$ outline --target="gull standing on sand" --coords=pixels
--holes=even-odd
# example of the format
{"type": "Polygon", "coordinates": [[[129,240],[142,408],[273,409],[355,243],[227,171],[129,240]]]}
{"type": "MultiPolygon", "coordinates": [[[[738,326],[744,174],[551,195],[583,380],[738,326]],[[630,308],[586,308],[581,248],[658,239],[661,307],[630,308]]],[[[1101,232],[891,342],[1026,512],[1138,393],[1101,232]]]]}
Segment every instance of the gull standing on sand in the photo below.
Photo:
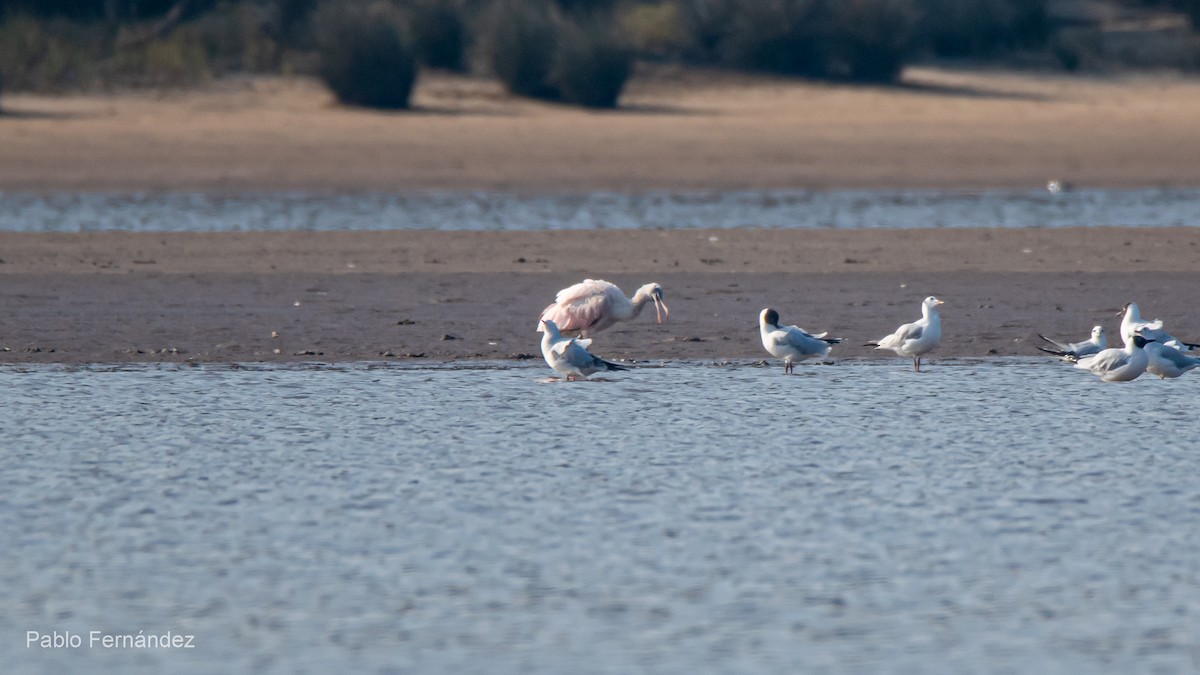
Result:
{"type": "Polygon", "coordinates": [[[1041,334],[1037,334],[1041,339],[1054,346],[1053,350],[1040,347],[1036,347],[1041,351],[1065,358],[1072,357],[1079,358],[1097,353],[1107,348],[1107,340],[1102,326],[1093,326],[1090,339],[1085,341],[1072,343],[1064,343],[1048,338],[1041,334]]]}
{"type": "Polygon", "coordinates": [[[1149,341],[1156,341],[1173,348],[1183,351],[1189,351],[1196,348],[1200,348],[1200,344],[1189,343],[1178,339],[1163,330],[1164,325],[1161,319],[1147,321],[1142,318],[1139,306],[1134,302],[1128,302],[1116,315],[1123,316],[1121,327],[1122,338],[1138,333],[1149,341]]]}
{"type": "Polygon", "coordinates": [[[545,331],[541,341],[541,348],[544,358],[550,367],[564,376],[566,381],[584,378],[596,372],[629,370],[625,366],[606,361],[586,351],[591,342],[589,338],[568,338],[563,336],[553,320],[541,320],[545,331]]]}
{"type": "Polygon", "coordinates": [[[1151,341],[1140,335],[1122,335],[1125,344],[1125,348],[1111,348],[1103,350],[1093,355],[1080,358],[1066,357],[1078,368],[1090,371],[1106,382],[1124,382],[1134,380],[1146,371],[1150,360],[1143,347],[1151,341]]]}
{"type": "Polygon", "coordinates": [[[813,357],[824,357],[829,353],[831,345],[841,343],[843,338],[826,338],[827,333],[811,334],[796,326],[779,326],[779,312],[770,308],[764,308],[760,314],[760,334],[764,348],[772,355],[785,360],[785,374],[793,373],[795,361],[813,357]]]}
{"type": "MultiPolygon", "coordinates": [[[[663,289],[656,283],[647,284],[639,288],[632,298],[627,298],[616,285],[602,280],[586,279],[581,282],[559,291],[554,302],[542,312],[540,319],[554,321],[562,332],[578,332],[584,338],[612,326],[615,322],[630,320],[638,316],[647,302],[654,302],[658,322],[662,323],[669,315],[669,310],[663,300],[663,289]]],[[[540,322],[537,331],[543,331],[540,322]]]]}
{"type": "Polygon", "coordinates": [[[873,346],[877,349],[890,349],[899,355],[912,358],[915,372],[920,372],[921,357],[936,348],[940,343],[942,332],[940,316],[936,308],[944,302],[933,296],[929,296],[922,301],[922,318],[914,322],[902,325],[893,333],[873,343],[866,343],[866,346],[873,346]]]}
{"type": "Polygon", "coordinates": [[[1200,358],[1192,357],[1173,347],[1154,341],[1145,345],[1143,349],[1148,357],[1147,371],[1158,376],[1162,379],[1179,377],[1193,368],[1200,366],[1200,358]]]}

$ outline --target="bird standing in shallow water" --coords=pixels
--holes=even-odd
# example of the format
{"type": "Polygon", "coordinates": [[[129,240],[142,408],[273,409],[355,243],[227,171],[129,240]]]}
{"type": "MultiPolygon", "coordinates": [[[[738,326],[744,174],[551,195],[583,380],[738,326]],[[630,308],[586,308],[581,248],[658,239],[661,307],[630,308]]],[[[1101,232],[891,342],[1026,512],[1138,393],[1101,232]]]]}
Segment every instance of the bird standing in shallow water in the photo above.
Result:
{"type": "Polygon", "coordinates": [[[779,322],[779,313],[771,308],[764,308],[760,314],[760,335],[764,348],[774,356],[785,359],[785,374],[793,373],[795,361],[813,357],[823,357],[828,354],[832,345],[842,342],[842,338],[826,338],[827,333],[813,335],[794,325],[780,327],[779,322]]]}
{"type": "Polygon", "coordinates": [[[628,370],[628,368],[605,360],[591,354],[586,350],[591,343],[591,339],[581,338],[567,338],[562,335],[553,320],[543,320],[544,334],[541,341],[541,348],[544,359],[551,368],[563,375],[566,381],[585,378],[595,372],[628,370]]]}
{"type": "Polygon", "coordinates": [[[921,357],[936,348],[940,343],[942,331],[940,316],[936,308],[944,302],[933,296],[929,296],[922,303],[922,318],[914,322],[902,325],[896,331],[874,343],[866,343],[866,346],[873,346],[877,349],[890,349],[899,355],[912,358],[915,372],[920,372],[921,357]]]}
{"type": "MultiPolygon", "coordinates": [[[[669,317],[669,309],[664,301],[662,288],[656,283],[647,284],[639,288],[631,298],[627,298],[616,285],[602,280],[586,279],[581,282],[559,291],[554,302],[542,312],[540,319],[554,321],[562,332],[579,332],[580,336],[586,338],[619,322],[630,320],[638,316],[647,302],[654,302],[657,320],[660,324],[669,317]]],[[[543,328],[540,322],[537,330],[541,332],[543,328]]]]}

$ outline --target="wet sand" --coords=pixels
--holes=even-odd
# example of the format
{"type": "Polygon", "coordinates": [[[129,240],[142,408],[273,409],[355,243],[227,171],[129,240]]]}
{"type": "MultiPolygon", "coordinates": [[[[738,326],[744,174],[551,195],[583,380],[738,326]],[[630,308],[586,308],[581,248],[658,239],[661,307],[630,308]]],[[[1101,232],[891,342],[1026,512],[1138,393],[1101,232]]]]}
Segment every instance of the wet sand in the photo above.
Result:
{"type": "Polygon", "coordinates": [[[1096,322],[1115,334],[1118,307],[1132,298],[1183,338],[1200,338],[1200,319],[1194,314],[1194,290],[1200,283],[1200,229],[1089,229],[838,231],[737,230],[538,232],[385,232],[136,234],[115,232],[62,235],[0,233],[0,363],[269,362],[541,358],[534,329],[538,314],[558,289],[588,276],[608,278],[629,292],[649,280],[663,284],[672,318],[657,326],[652,312],[599,334],[594,349],[607,357],[642,361],[668,359],[715,361],[764,358],[757,336],[757,312],[766,305],[778,308],[786,322],[848,338],[832,352],[836,358],[893,357],[861,345],[918,316],[918,300],[932,293],[945,299],[943,357],[1035,356],[1036,333],[1082,340],[1096,322]]]}

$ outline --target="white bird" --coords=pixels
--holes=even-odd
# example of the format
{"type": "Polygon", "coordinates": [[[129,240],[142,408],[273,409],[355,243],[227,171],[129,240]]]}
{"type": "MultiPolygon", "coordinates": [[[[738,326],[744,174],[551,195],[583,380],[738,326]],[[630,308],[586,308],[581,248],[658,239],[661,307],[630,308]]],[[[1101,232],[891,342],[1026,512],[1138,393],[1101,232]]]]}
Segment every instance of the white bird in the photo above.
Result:
{"type": "Polygon", "coordinates": [[[1143,347],[1150,341],[1140,335],[1123,335],[1125,348],[1109,348],[1092,355],[1076,359],[1068,356],[1067,358],[1074,363],[1076,368],[1088,370],[1106,382],[1123,382],[1135,379],[1145,372],[1149,363],[1149,358],[1143,347]]]}
{"type": "Polygon", "coordinates": [[[842,342],[842,338],[826,338],[827,333],[811,334],[794,325],[780,327],[779,322],[779,314],[773,309],[765,307],[760,314],[760,334],[764,348],[775,357],[783,358],[785,362],[785,373],[793,372],[795,361],[813,357],[823,357],[828,354],[832,345],[842,342]]]}
{"type": "Polygon", "coordinates": [[[1142,318],[1139,306],[1133,302],[1128,302],[1117,315],[1122,315],[1121,331],[1123,339],[1126,335],[1138,334],[1150,341],[1156,341],[1173,348],[1184,351],[1200,348],[1200,344],[1185,342],[1169,334],[1163,329],[1164,325],[1161,319],[1147,321],[1142,318]]]}
{"type": "Polygon", "coordinates": [[[581,338],[568,338],[563,336],[553,320],[542,320],[544,334],[541,340],[541,348],[544,358],[550,367],[564,376],[567,381],[584,378],[596,372],[629,370],[628,368],[605,360],[591,354],[587,350],[591,343],[591,339],[581,338]]]}
{"type": "Polygon", "coordinates": [[[1155,341],[1147,343],[1143,348],[1149,359],[1146,371],[1156,375],[1163,379],[1170,378],[1177,378],[1192,369],[1200,366],[1200,359],[1188,355],[1176,348],[1155,341]]]}
{"type": "Polygon", "coordinates": [[[935,307],[945,303],[931,295],[922,301],[922,318],[914,322],[902,325],[893,333],[873,343],[867,343],[866,346],[873,346],[877,349],[890,349],[899,355],[912,358],[915,371],[920,372],[921,357],[939,346],[942,332],[940,315],[935,307]]]}
{"type": "Polygon", "coordinates": [[[1090,339],[1085,341],[1072,343],[1064,343],[1048,338],[1044,335],[1038,334],[1040,338],[1057,348],[1053,350],[1040,347],[1036,347],[1041,351],[1065,358],[1071,356],[1078,358],[1094,354],[1107,348],[1107,340],[1102,326],[1093,326],[1090,339]]]}
{"type": "MultiPolygon", "coordinates": [[[[579,332],[581,337],[586,337],[612,326],[615,322],[630,320],[638,316],[647,302],[654,302],[658,322],[662,323],[669,315],[669,310],[663,300],[663,289],[656,283],[647,284],[639,288],[631,298],[627,298],[616,285],[602,280],[585,279],[581,282],[559,291],[554,302],[542,312],[540,320],[553,320],[563,332],[579,332]]],[[[539,322],[538,331],[544,330],[539,322]]]]}

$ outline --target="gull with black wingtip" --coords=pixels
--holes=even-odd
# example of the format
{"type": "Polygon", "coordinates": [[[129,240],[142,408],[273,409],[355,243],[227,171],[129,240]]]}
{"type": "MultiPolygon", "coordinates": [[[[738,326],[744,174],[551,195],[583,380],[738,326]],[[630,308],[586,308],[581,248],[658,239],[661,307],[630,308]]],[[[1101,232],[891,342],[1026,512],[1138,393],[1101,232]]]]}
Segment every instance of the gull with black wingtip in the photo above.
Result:
{"type": "Polygon", "coordinates": [[[785,367],[785,374],[793,373],[795,361],[815,357],[824,357],[829,353],[831,346],[842,342],[843,338],[826,338],[827,333],[811,334],[794,325],[779,326],[779,313],[771,308],[764,308],[760,314],[760,335],[764,348],[774,356],[784,359],[785,367]]]}

